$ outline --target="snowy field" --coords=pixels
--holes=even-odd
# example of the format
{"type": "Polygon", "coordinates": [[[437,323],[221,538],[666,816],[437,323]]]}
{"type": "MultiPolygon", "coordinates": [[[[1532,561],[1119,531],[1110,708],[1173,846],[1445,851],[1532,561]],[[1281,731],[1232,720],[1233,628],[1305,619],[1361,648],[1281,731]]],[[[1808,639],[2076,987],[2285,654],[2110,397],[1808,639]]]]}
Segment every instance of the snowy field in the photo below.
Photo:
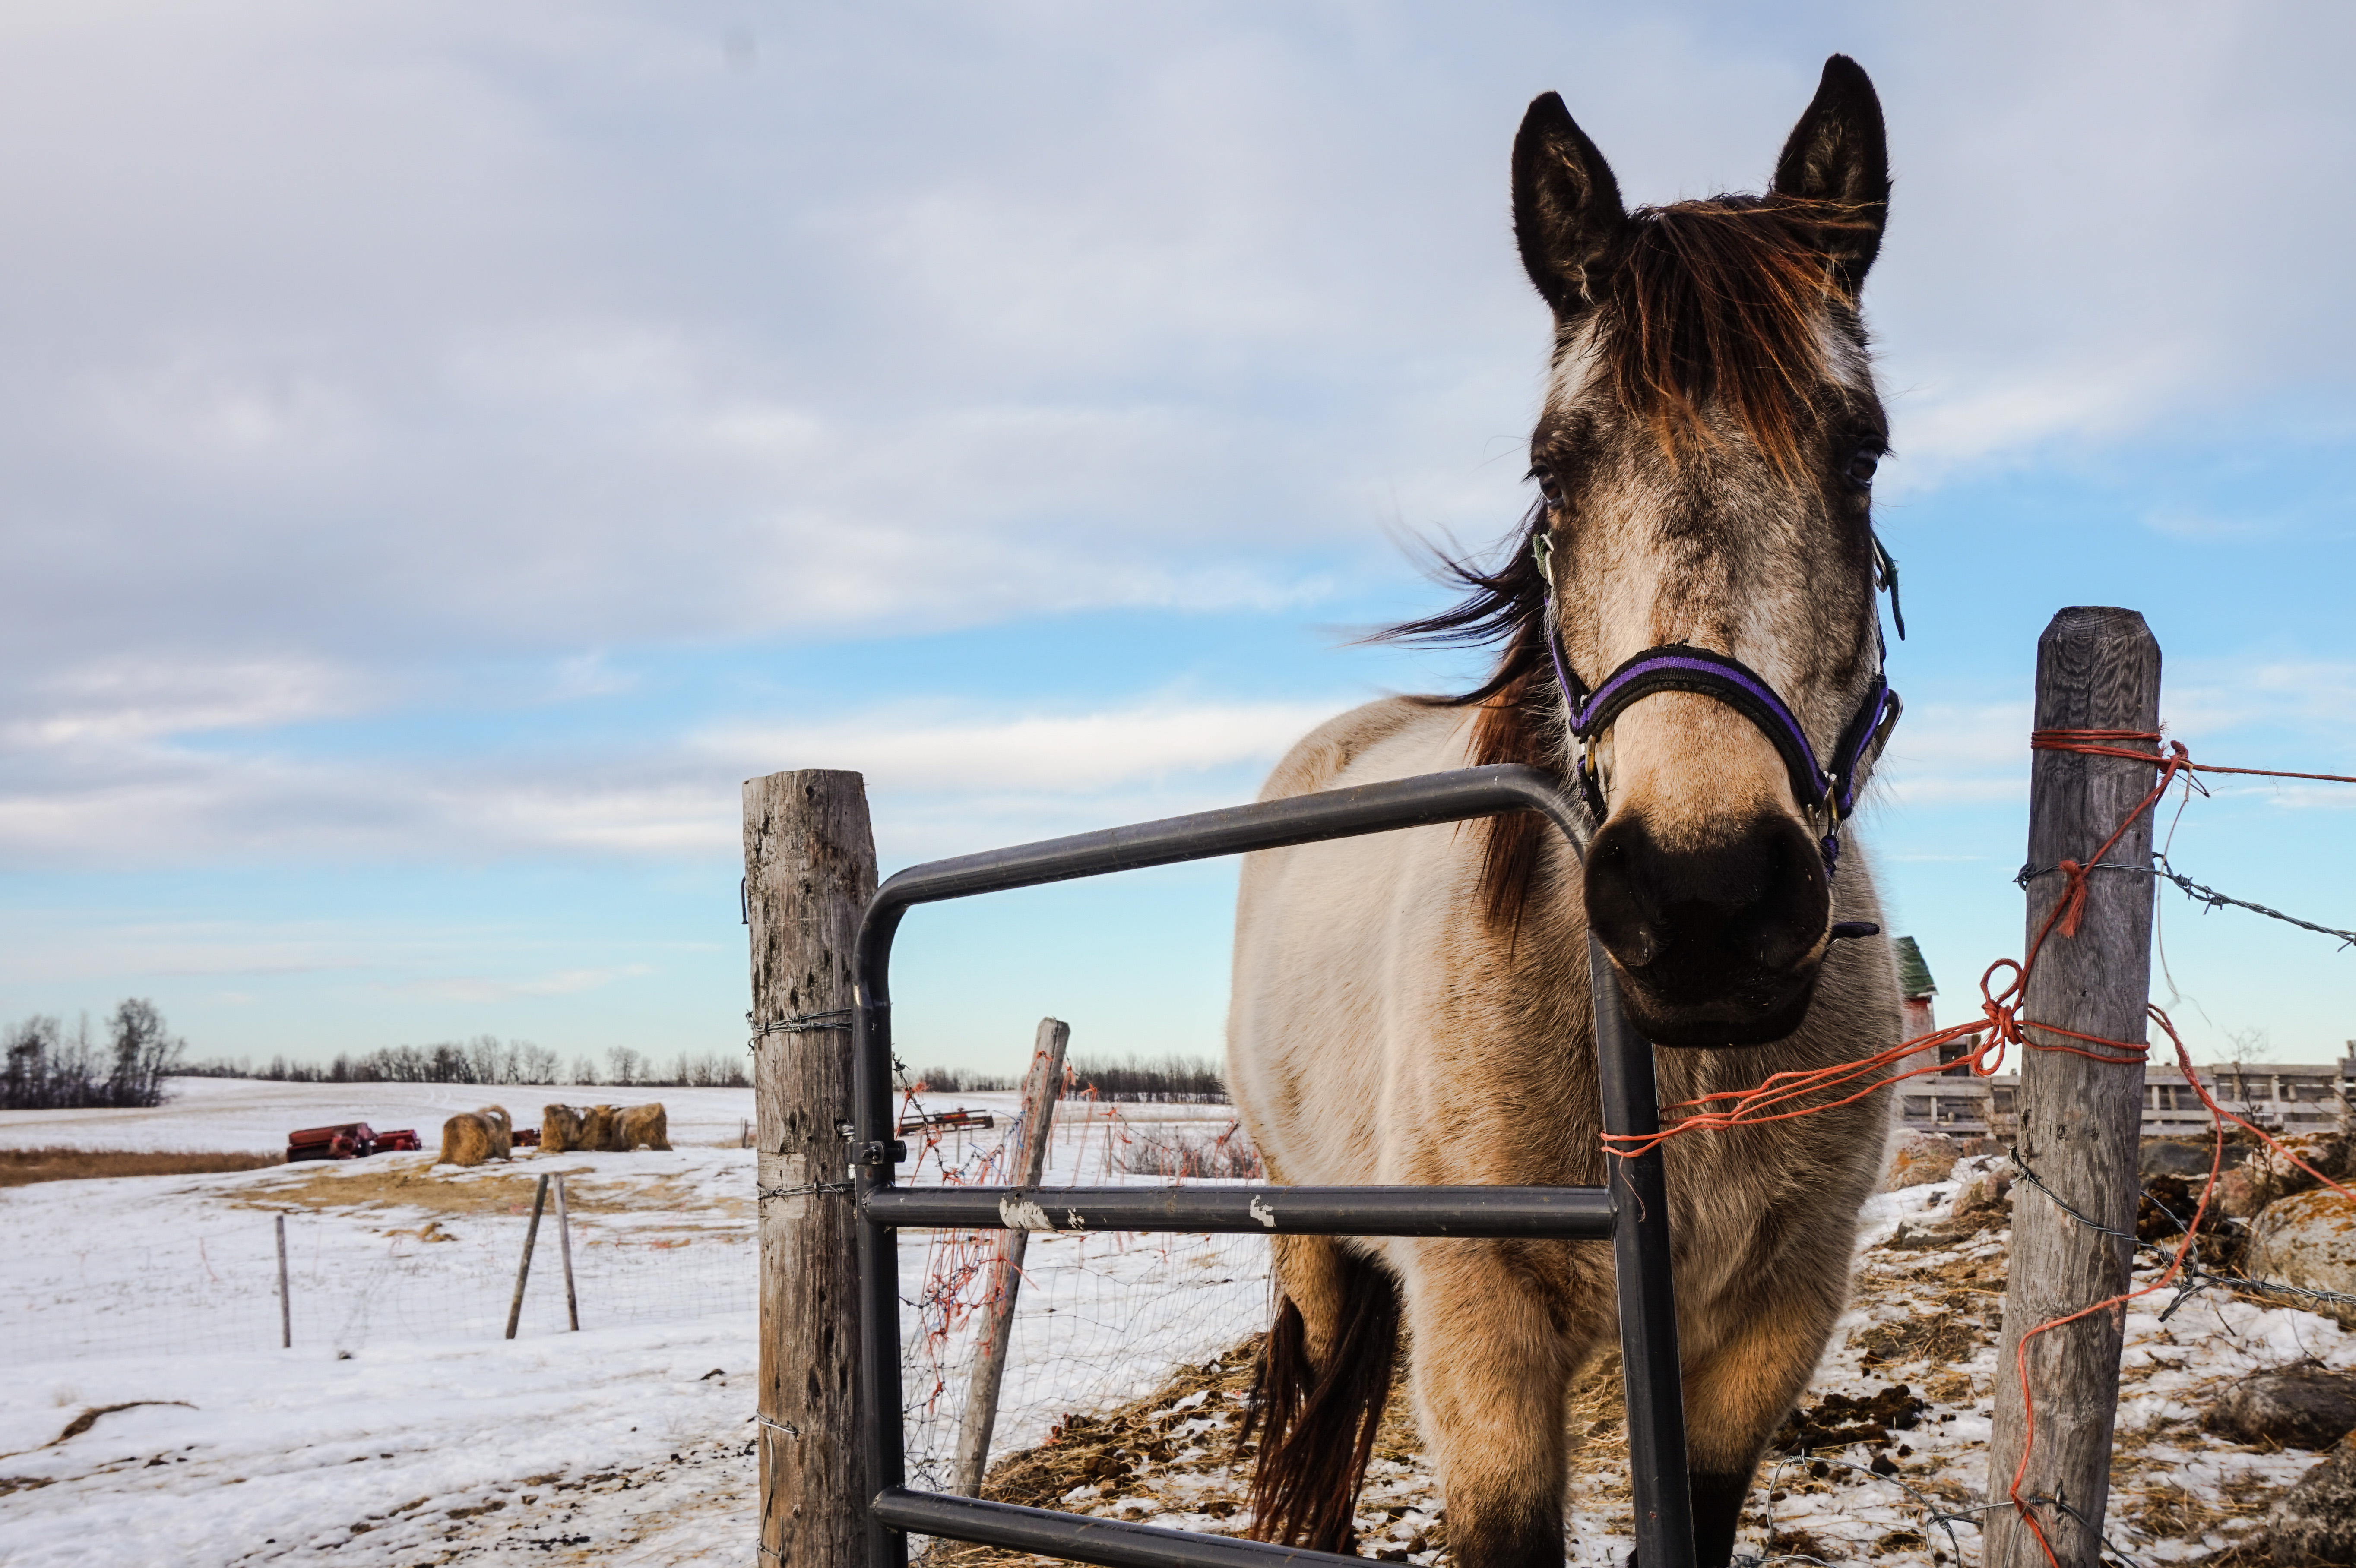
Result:
{"type": "Polygon", "coordinates": [[[677,1145],[735,1141],[754,1110],[753,1090],[560,1086],[555,1087],[412,1083],[294,1083],[219,1078],[171,1079],[172,1099],[151,1110],[0,1111],[0,1147],[55,1147],[115,1149],[177,1149],[232,1152],[282,1150],[294,1129],[362,1120],[379,1131],[413,1127],[431,1149],[438,1147],[439,1129],[448,1115],[492,1103],[505,1104],[519,1127],[540,1125],[541,1105],[551,1102],[634,1104],[659,1100],[667,1108],[670,1141],[677,1145]]]}
{"type": "MultiPolygon", "coordinates": [[[[430,1153],[209,1175],[55,1182],[0,1190],[0,1565],[345,1563],[378,1568],[454,1563],[740,1563],[755,1568],[755,1154],[736,1146],[749,1093],[666,1090],[675,1150],[523,1157],[467,1171],[432,1168],[430,1153]],[[555,1225],[544,1222],[516,1340],[501,1338],[536,1175],[565,1175],[582,1331],[568,1332],[555,1225]],[[288,1231],[293,1349],[280,1349],[274,1225],[288,1231]]],[[[1053,1486],[1028,1501],[1217,1531],[1239,1529],[1243,1477],[1231,1451],[1242,1361],[1226,1355],[1268,1318],[1268,1250],[1262,1237],[1035,1235],[1029,1245],[994,1455],[1018,1455],[1073,1413],[1100,1416],[1101,1443],[1066,1432],[1033,1467],[1053,1486]],[[1078,1467],[1117,1440],[1128,1452],[1110,1481],[1078,1467]]],[[[1951,1217],[1952,1180],[1874,1199],[1858,1244],[1854,1303],[1803,1405],[1804,1419],[1835,1425],[1841,1401],[1908,1400],[1916,1416],[1904,1432],[1762,1470],[1740,1541],[1745,1554],[1936,1566],[1976,1558],[2008,1237],[2000,1220],[1951,1217]]],[[[2230,1546],[2319,1456],[2224,1442],[2199,1428],[2208,1403],[2242,1378],[2306,1360],[2356,1369],[2356,1337],[2311,1314],[2207,1293],[2178,1306],[2169,1290],[2128,1309],[2112,1538],[2146,1563],[2190,1561],[2230,1546]]],[[[6,1144],[242,1149],[274,1147],[289,1126],[357,1117],[427,1135],[468,1090],[192,1082],[183,1100],[131,1115],[6,1117],[6,1144]]],[[[977,1237],[910,1232],[901,1244],[906,1450],[918,1485],[944,1479],[991,1272],[977,1237]]],[[[1163,1182],[1139,1156],[1174,1138],[1211,1147],[1231,1125],[1224,1106],[1096,1105],[1066,1105],[1049,1162],[1050,1183],[1163,1182]]],[[[1624,1560],[1630,1529],[1615,1381],[1601,1367],[1576,1401],[1569,1561],[1600,1566],[1624,1560]]],[[[1430,1467],[1404,1418],[1378,1455],[1361,1524],[1368,1547],[1437,1568],[1443,1523],[1430,1467]]],[[[1001,1180],[1012,1095],[926,1096],[926,1109],[989,1109],[997,1126],[912,1142],[904,1180],[1001,1180]]],[[[508,1093],[519,1119],[537,1114],[537,1097],[508,1093]]]]}
{"type": "MultiPolygon", "coordinates": [[[[184,1096],[153,1112],[9,1114],[0,1123],[5,1146],[244,1150],[280,1147],[290,1127],[351,1119],[418,1129],[429,1151],[212,1175],[53,1182],[0,1190],[0,1232],[11,1261],[0,1295],[0,1565],[459,1563],[755,1563],[753,1449],[755,1350],[754,1151],[733,1147],[752,1107],[749,1091],[593,1091],[625,1101],[659,1097],[669,1108],[674,1151],[533,1157],[465,1171],[430,1167],[441,1117],[483,1099],[467,1086],[284,1084],[184,1079],[184,1096]],[[553,1215],[543,1221],[517,1339],[501,1339],[536,1176],[565,1175],[582,1332],[568,1332],[553,1215]],[[288,1241],[293,1349],[281,1349],[274,1226],[284,1217],[288,1241]]],[[[1253,1238],[1041,1237],[1031,1246],[998,1447],[1035,1441],[1063,1413],[1141,1394],[1177,1360],[1217,1351],[1255,1328],[1267,1302],[1265,1243],[1253,1238]]],[[[943,1458],[975,1324],[971,1245],[911,1232],[903,1244],[910,1455],[921,1468],[943,1458]]],[[[1228,1125],[1224,1107],[1074,1105],[1058,1124],[1050,1181],[1163,1180],[1122,1170],[1124,1151],[1149,1125],[1215,1136],[1228,1125]]],[[[982,1093],[926,1101],[994,1110],[999,1128],[918,1146],[904,1179],[990,1177],[1015,1097],[982,1093]]],[[[519,1123],[536,1120],[542,1092],[506,1092],[519,1123]]]]}

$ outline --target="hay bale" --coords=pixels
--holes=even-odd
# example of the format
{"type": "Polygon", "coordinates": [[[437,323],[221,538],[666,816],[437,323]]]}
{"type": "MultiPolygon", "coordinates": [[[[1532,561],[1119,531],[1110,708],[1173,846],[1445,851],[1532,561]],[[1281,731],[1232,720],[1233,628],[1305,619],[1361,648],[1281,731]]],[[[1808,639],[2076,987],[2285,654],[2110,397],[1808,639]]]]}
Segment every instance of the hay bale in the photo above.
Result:
{"type": "Polygon", "coordinates": [[[582,1150],[605,1151],[612,1147],[616,1107],[609,1104],[589,1106],[583,1114],[583,1123],[576,1147],[582,1150]]]}
{"type": "Polygon", "coordinates": [[[505,1160],[512,1158],[512,1118],[503,1106],[488,1105],[477,1112],[490,1123],[492,1129],[493,1153],[496,1157],[505,1160]]]}
{"type": "Polygon", "coordinates": [[[584,1113],[580,1108],[560,1104],[543,1105],[541,1150],[544,1153],[562,1153],[586,1147],[583,1142],[584,1113]]]}
{"type": "Polygon", "coordinates": [[[435,1163],[467,1167],[477,1166],[493,1157],[504,1159],[511,1157],[511,1136],[504,1109],[495,1106],[477,1111],[455,1114],[444,1123],[442,1150],[435,1163]]]}
{"type": "Polygon", "coordinates": [[[659,1102],[619,1110],[616,1115],[611,1147],[617,1152],[630,1152],[642,1144],[655,1150],[667,1150],[670,1148],[667,1136],[667,1113],[663,1104],[659,1102]]]}

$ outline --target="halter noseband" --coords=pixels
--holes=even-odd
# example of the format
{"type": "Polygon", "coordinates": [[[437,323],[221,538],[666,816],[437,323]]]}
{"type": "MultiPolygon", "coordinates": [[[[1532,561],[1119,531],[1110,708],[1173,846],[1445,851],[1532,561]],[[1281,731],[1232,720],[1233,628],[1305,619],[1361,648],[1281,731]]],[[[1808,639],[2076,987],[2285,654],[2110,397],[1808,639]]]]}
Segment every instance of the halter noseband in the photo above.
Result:
{"type": "MultiPolygon", "coordinates": [[[[1577,782],[1599,827],[1609,811],[1593,758],[1595,741],[1631,704],[1659,691],[1684,691],[1712,698],[1744,716],[1774,745],[1785,764],[1795,799],[1813,819],[1821,811],[1825,827],[1818,845],[1829,880],[1837,871],[1840,822],[1853,812],[1864,752],[1896,722],[1901,705],[1879,668],[1832,752],[1829,767],[1820,763],[1802,724],[1768,681],[1734,657],[1688,645],[1670,644],[1646,648],[1626,660],[1591,691],[1571,672],[1561,647],[1548,535],[1543,528],[1533,536],[1533,551],[1546,591],[1547,643],[1568,712],[1570,734],[1582,743],[1576,763],[1577,782]]],[[[1885,574],[1879,562],[1887,558],[1876,540],[1877,578],[1895,592],[1894,561],[1885,574]]]]}

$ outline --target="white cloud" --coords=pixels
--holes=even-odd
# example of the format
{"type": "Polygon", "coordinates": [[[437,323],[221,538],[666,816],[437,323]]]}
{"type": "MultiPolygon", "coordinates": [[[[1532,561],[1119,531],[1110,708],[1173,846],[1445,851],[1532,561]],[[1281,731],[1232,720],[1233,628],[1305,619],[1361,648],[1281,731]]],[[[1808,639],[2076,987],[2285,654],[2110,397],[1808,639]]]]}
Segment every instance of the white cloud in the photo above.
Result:
{"type": "MultiPolygon", "coordinates": [[[[1547,344],[1544,315],[1518,274],[1505,209],[1505,154],[1524,102],[1559,87],[1640,201],[1758,184],[1831,46],[1858,53],[1883,91],[1901,183],[1871,294],[1902,451],[1890,497],[2075,443],[2123,441],[2290,389],[2340,398],[2355,322],[2338,275],[2354,219],[2329,194],[2356,145],[2356,113],[2339,79],[2356,16],[2194,6],[1836,8],[1811,20],[1508,5],[1473,33],[1439,12],[1037,6],[926,16],[821,4],[762,22],[749,69],[726,7],[259,4],[220,15],[130,0],[0,15],[0,201],[12,215],[11,286],[0,302],[0,850],[27,862],[354,853],[720,855],[735,843],[734,777],[805,756],[869,766],[916,846],[953,846],[1230,800],[1323,705],[1167,700],[1069,708],[1016,692],[978,720],[895,701],[871,721],[652,720],[608,753],[572,740],[473,747],[415,734],[479,701],[501,660],[563,670],[532,702],[630,692],[608,650],[928,632],[1112,605],[1302,612],[1400,571],[1381,525],[1489,539],[1520,511],[1519,462],[1547,344]],[[306,728],[391,720],[413,730],[326,742],[306,728]]],[[[2025,781],[2021,711],[1918,708],[1901,727],[1879,787],[1901,802],[2013,800],[2025,781]]],[[[2170,719],[2204,744],[2265,713],[2317,737],[2356,710],[2356,672],[2287,665],[2170,681],[2170,719]]]]}
{"type": "Polygon", "coordinates": [[[258,5],[224,17],[130,0],[101,10],[20,9],[0,19],[0,198],[16,217],[0,396],[0,506],[13,565],[0,589],[0,638],[16,662],[252,636],[316,656],[399,661],[423,647],[572,651],[585,642],[969,624],[1082,605],[1298,605],[1386,559],[1378,517],[1487,538],[1518,511],[1515,464],[1546,351],[1544,318],[1519,277],[1504,214],[1505,148],[1527,97],[1560,87],[1641,200],[1757,184],[1833,41],[1864,57],[1888,104],[1901,182],[1889,245],[1871,288],[1900,425],[1892,497],[2008,454],[2117,438],[2339,372],[2354,346],[2336,273],[2352,220],[2328,191],[2356,135],[2336,73],[2354,23],[2340,10],[2228,11],[2193,5],[1837,10],[1803,27],[1537,5],[1494,11],[1484,43],[1437,14],[1024,8],[913,22],[870,7],[801,6],[731,59],[721,8],[258,5]]]}
{"type": "Polygon", "coordinates": [[[841,766],[865,773],[888,851],[905,858],[1248,800],[1261,774],[1291,742],[1344,705],[1152,699],[1093,710],[979,716],[911,704],[833,722],[776,725],[737,722],[622,750],[551,745],[466,757],[329,757],[207,743],[254,710],[205,699],[178,708],[166,722],[147,707],[59,724],[29,723],[0,735],[0,855],[18,864],[190,864],[232,859],[273,862],[327,858],[474,859],[520,855],[731,858],[741,841],[740,781],[757,773],[804,766],[841,766]]]}
{"type": "Polygon", "coordinates": [[[1969,705],[1926,703],[1908,706],[1869,785],[1873,795],[1902,806],[1980,804],[2026,799],[2028,782],[2029,709],[2026,703],[1969,705]]]}
{"type": "Polygon", "coordinates": [[[1084,794],[1248,763],[1264,766],[1343,704],[1152,702],[1134,708],[1084,713],[1027,716],[995,721],[962,721],[916,709],[879,714],[828,726],[715,731],[699,739],[706,750],[734,758],[809,759],[780,762],[776,766],[851,766],[865,773],[875,789],[911,792],[1084,794]]]}

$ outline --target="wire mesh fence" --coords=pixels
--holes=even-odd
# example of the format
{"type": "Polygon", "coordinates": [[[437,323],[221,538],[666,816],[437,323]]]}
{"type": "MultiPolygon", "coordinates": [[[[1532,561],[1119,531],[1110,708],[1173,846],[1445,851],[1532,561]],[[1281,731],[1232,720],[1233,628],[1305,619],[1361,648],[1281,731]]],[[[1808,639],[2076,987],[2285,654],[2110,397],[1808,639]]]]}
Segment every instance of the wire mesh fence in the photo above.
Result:
{"type": "MultiPolygon", "coordinates": [[[[11,1364],[94,1357],[239,1352],[278,1348],[281,1331],[273,1216],[257,1211],[245,1218],[159,1232],[145,1245],[19,1251],[0,1284],[0,1360],[11,1364]]],[[[294,1348],[355,1352],[378,1344],[498,1339],[505,1330],[527,1221],[509,1216],[387,1232],[356,1223],[348,1215],[286,1215],[291,1330],[294,1348]]],[[[574,1233],[573,1243],[575,1288],[584,1329],[755,1312],[758,1298],[754,1242],[749,1229],[682,1237],[574,1233]]],[[[562,1253],[550,1219],[543,1220],[525,1295],[519,1338],[563,1332],[567,1328],[562,1253]]]]}
{"type": "MultiPolygon", "coordinates": [[[[1033,1234],[1019,1278],[991,1451],[1001,1456],[1035,1446],[1069,1417],[1106,1412],[1161,1385],[1173,1368],[1213,1359],[1265,1326],[1271,1303],[1269,1243],[1254,1235],[1041,1232],[1033,1234]]],[[[911,1484],[931,1490],[949,1488],[978,1351],[1000,1276],[994,1265],[1003,1231],[902,1232],[904,1438],[911,1484]]],[[[1044,1185],[1238,1184],[1259,1176],[1258,1157],[1224,1104],[1115,1105],[1084,1090],[1056,1108],[1044,1185]]],[[[980,1135],[954,1129],[926,1136],[902,1176],[908,1184],[1003,1184],[1022,1136],[1020,1113],[1006,1125],[980,1135]]]]}

